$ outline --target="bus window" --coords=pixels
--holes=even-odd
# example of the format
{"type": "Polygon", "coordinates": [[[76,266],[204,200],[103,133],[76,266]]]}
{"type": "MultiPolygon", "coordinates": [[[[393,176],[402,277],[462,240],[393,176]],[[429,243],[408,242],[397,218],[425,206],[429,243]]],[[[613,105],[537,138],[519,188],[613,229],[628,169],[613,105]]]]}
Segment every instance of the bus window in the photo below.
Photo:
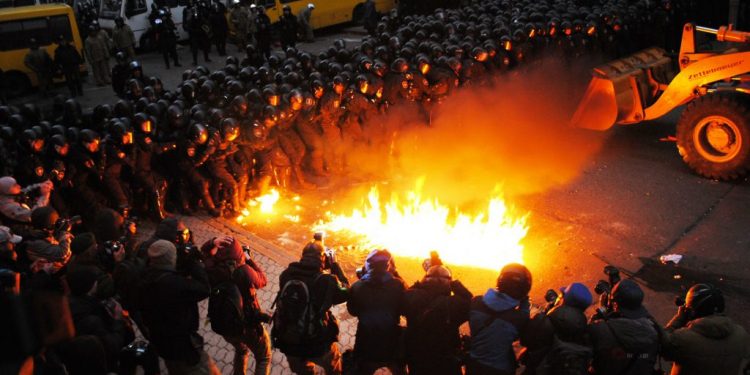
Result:
{"type": "Polygon", "coordinates": [[[145,13],[148,9],[145,0],[126,0],[126,6],[125,10],[127,17],[131,17],[134,15],[145,13]]]}
{"type": "Polygon", "coordinates": [[[22,48],[27,44],[28,40],[25,40],[21,21],[0,22],[0,50],[5,51],[13,50],[22,48]]]}
{"type": "Polygon", "coordinates": [[[300,1],[298,0],[280,0],[282,4],[286,4],[291,3],[296,1],[300,1]]]}
{"type": "Polygon", "coordinates": [[[120,14],[122,4],[122,0],[102,0],[101,4],[100,17],[108,19],[113,19],[121,15],[120,14]]]}
{"type": "Polygon", "coordinates": [[[68,16],[64,15],[57,16],[51,16],[49,19],[49,33],[52,39],[56,41],[59,36],[62,35],[68,40],[72,40],[71,27],[70,22],[68,16]]]}
{"type": "Polygon", "coordinates": [[[51,35],[50,37],[46,18],[35,18],[21,21],[23,26],[23,34],[22,38],[26,41],[34,37],[38,43],[43,46],[46,45],[51,44],[52,40],[51,35]]]}

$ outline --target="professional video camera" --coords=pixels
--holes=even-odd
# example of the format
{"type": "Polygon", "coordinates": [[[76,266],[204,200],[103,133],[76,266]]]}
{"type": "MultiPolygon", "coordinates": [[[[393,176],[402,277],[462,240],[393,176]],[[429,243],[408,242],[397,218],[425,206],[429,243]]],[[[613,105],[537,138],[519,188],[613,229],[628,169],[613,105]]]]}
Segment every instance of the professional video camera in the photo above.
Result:
{"type": "Polygon", "coordinates": [[[621,281],[620,271],[614,266],[608,265],[604,267],[604,274],[608,276],[608,280],[599,280],[594,289],[596,293],[600,295],[600,305],[597,309],[596,312],[592,318],[595,319],[600,318],[604,318],[609,312],[613,310],[611,295],[612,288],[621,281]]]}

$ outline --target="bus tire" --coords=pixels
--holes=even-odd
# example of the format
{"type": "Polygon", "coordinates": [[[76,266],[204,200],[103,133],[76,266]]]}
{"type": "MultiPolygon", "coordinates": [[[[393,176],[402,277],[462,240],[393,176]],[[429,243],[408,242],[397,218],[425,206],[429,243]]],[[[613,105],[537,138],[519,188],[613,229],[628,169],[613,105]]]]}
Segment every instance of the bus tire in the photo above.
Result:
{"type": "Polygon", "coordinates": [[[364,7],[362,3],[358,3],[354,8],[352,12],[352,23],[356,25],[360,25],[363,24],[364,18],[364,7]]]}
{"type": "Polygon", "coordinates": [[[7,82],[8,91],[7,93],[8,97],[15,97],[22,96],[29,93],[32,87],[31,82],[28,76],[22,72],[16,71],[10,71],[5,74],[7,82]]]}

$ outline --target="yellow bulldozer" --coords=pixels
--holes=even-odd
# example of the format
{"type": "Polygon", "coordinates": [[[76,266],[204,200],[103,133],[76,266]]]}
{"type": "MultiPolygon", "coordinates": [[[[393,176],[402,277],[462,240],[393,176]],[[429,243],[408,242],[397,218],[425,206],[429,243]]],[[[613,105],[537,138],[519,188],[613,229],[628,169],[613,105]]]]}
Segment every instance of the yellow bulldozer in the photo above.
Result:
{"type": "Polygon", "coordinates": [[[697,173],[705,177],[722,180],[733,180],[745,176],[750,170],[750,32],[736,31],[731,25],[714,29],[688,24],[684,25],[678,60],[676,65],[663,49],[653,47],[595,68],[592,80],[572,120],[572,126],[597,130],[607,130],[615,124],[634,124],[659,118],[681,105],[686,105],[676,126],[676,141],[678,150],[685,163],[697,173]],[[696,31],[715,35],[718,42],[734,42],[725,50],[696,51],[696,31]]]}

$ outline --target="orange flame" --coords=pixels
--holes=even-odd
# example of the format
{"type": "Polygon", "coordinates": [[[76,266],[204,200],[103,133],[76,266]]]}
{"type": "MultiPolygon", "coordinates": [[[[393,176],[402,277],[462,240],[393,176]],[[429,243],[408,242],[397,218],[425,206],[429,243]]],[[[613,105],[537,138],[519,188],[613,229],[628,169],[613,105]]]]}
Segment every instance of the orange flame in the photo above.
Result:
{"type": "Polygon", "coordinates": [[[351,234],[362,239],[360,245],[369,248],[385,248],[397,255],[408,257],[425,258],[435,249],[446,263],[497,270],[507,263],[523,261],[523,246],[521,242],[529,231],[526,222],[528,215],[515,216],[500,194],[491,199],[483,212],[474,215],[460,212],[443,205],[436,199],[424,199],[421,195],[421,186],[425,180],[419,179],[415,190],[407,192],[404,199],[394,193],[388,202],[381,201],[378,187],[372,187],[362,207],[354,210],[348,215],[329,214],[329,221],[316,223],[316,230],[351,234]]]}
{"type": "Polygon", "coordinates": [[[270,215],[274,213],[274,207],[280,198],[280,194],[278,190],[272,189],[265,194],[252,199],[247,202],[248,208],[242,210],[240,215],[236,219],[237,222],[241,224],[245,223],[248,219],[254,213],[265,216],[270,215]]]}

